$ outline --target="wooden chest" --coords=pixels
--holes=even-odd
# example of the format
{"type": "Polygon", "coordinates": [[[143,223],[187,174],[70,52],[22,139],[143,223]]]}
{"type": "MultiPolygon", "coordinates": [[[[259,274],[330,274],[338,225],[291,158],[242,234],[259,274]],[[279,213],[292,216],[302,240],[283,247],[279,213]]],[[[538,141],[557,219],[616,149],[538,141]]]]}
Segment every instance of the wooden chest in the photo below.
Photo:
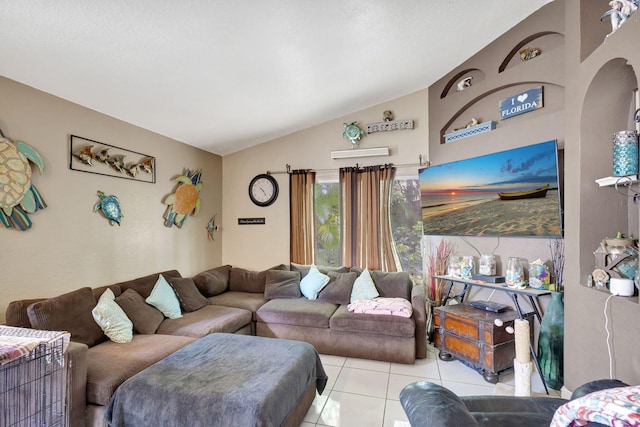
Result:
{"type": "MultiPolygon", "coordinates": [[[[434,308],[434,318],[435,332],[434,337],[435,345],[440,351],[440,359],[446,361],[455,358],[479,371],[487,381],[495,384],[498,380],[498,373],[513,366],[513,360],[515,356],[515,348],[514,335],[505,331],[508,326],[513,327],[514,320],[518,318],[517,312],[513,308],[501,313],[495,313],[471,307],[466,304],[458,304],[434,308]],[[497,318],[503,322],[501,326],[496,325],[497,318]]],[[[532,313],[526,317],[532,325],[532,313]]]]}

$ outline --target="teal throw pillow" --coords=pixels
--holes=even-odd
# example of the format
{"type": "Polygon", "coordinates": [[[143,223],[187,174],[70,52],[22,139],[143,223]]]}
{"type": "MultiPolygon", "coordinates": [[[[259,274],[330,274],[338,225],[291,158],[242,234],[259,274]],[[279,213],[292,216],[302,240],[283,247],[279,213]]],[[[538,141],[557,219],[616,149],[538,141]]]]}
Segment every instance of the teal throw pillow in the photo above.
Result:
{"type": "Polygon", "coordinates": [[[173,289],[162,275],[160,274],[156,283],[149,296],[145,301],[149,304],[155,307],[163,313],[165,317],[173,319],[182,317],[179,301],[173,289]]]}
{"type": "Polygon", "coordinates": [[[329,276],[326,275],[320,272],[316,266],[312,266],[309,270],[308,274],[300,280],[300,289],[303,295],[308,299],[313,300],[317,299],[319,293],[327,284],[330,280],[329,276]]]}
{"type": "Polygon", "coordinates": [[[92,311],[92,315],[97,324],[101,327],[106,336],[114,342],[119,343],[124,343],[132,341],[133,333],[133,324],[119,305],[115,301],[115,296],[112,290],[107,288],[105,292],[100,297],[97,304],[92,311]]]}
{"type": "Polygon", "coordinates": [[[379,296],[377,289],[371,277],[369,270],[365,268],[355,281],[353,285],[351,295],[350,302],[352,303],[359,300],[369,300],[375,298],[379,296]]]}

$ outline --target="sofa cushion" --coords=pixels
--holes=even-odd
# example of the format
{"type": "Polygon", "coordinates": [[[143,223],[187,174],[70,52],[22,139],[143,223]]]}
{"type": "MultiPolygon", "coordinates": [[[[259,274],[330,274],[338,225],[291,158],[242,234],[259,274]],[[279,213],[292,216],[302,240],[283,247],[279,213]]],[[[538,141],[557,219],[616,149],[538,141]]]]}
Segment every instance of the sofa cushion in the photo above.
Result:
{"type": "Polygon", "coordinates": [[[86,395],[88,404],[107,405],[115,389],[130,377],[194,341],[195,338],[183,336],[149,335],[136,334],[130,343],[117,343],[110,341],[104,342],[89,349],[87,355],[87,372],[86,395]]]}
{"type": "Polygon", "coordinates": [[[255,313],[260,307],[266,303],[263,293],[254,293],[244,292],[228,291],[224,293],[213,297],[208,298],[209,303],[214,305],[244,309],[252,312],[253,314],[252,320],[256,320],[255,313]]]}
{"type": "Polygon", "coordinates": [[[229,286],[229,290],[234,291],[258,293],[264,293],[266,281],[266,271],[253,271],[235,267],[230,269],[229,286]]]}
{"type": "Polygon", "coordinates": [[[233,333],[250,324],[252,319],[252,313],[246,310],[236,308],[208,305],[196,311],[183,314],[182,318],[172,319],[166,319],[161,323],[156,332],[158,334],[188,336],[197,338],[205,336],[212,333],[220,332],[233,333]]]}
{"type": "Polygon", "coordinates": [[[402,337],[413,337],[415,334],[415,322],[413,318],[407,318],[398,316],[354,313],[348,311],[348,306],[341,305],[331,317],[330,322],[331,329],[337,331],[364,333],[383,335],[388,335],[402,337]]]}
{"type": "MultiPolygon", "coordinates": [[[[312,265],[306,265],[294,263],[290,263],[290,271],[298,271],[301,275],[301,279],[305,277],[308,273],[312,265]]],[[[339,273],[344,273],[349,271],[347,267],[341,266],[337,267],[329,266],[317,266],[319,271],[324,274],[328,274],[329,271],[333,271],[339,273]]]]}
{"type": "Polygon", "coordinates": [[[266,273],[266,282],[265,286],[264,299],[268,300],[276,298],[298,298],[301,296],[300,289],[300,273],[296,271],[268,270],[266,273]]]}
{"type": "Polygon", "coordinates": [[[192,278],[170,278],[169,283],[177,296],[181,307],[183,311],[188,312],[195,311],[207,305],[208,303],[206,297],[202,295],[196,286],[192,278]]]}
{"type": "Polygon", "coordinates": [[[377,270],[371,270],[371,277],[381,297],[392,298],[402,298],[410,300],[413,283],[408,272],[385,272],[377,270]]]}
{"type": "Polygon", "coordinates": [[[231,265],[225,265],[216,268],[204,271],[193,277],[193,280],[199,291],[206,297],[211,297],[223,293],[228,289],[229,283],[229,276],[231,268],[231,265]]]}
{"type": "Polygon", "coordinates": [[[92,291],[97,302],[107,289],[110,289],[113,293],[115,297],[117,297],[122,294],[122,290],[118,284],[114,284],[116,285],[108,285],[102,286],[95,288],[92,289],[92,291]]]}
{"type": "Polygon", "coordinates": [[[77,342],[85,344],[90,347],[106,339],[101,329],[94,320],[91,312],[97,303],[90,287],[86,287],[68,293],[32,304],[27,309],[30,322],[33,328],[46,330],[67,331],[71,334],[71,340],[77,342]]]}
{"type": "Polygon", "coordinates": [[[117,304],[121,307],[127,316],[132,322],[135,331],[141,334],[151,334],[155,333],[158,327],[164,319],[164,315],[154,307],[146,303],[142,296],[132,289],[128,289],[115,299],[117,304]]]}
{"type": "Polygon", "coordinates": [[[139,293],[143,298],[147,298],[150,294],[155,285],[160,274],[166,279],[177,277],[181,277],[181,274],[176,270],[170,270],[152,274],[123,282],[117,283],[123,292],[127,289],[132,289],[139,293]]]}
{"type": "Polygon", "coordinates": [[[155,285],[150,294],[145,300],[148,304],[152,305],[162,312],[164,316],[173,319],[181,317],[180,303],[175,293],[162,274],[160,274],[155,285]]]}
{"type": "Polygon", "coordinates": [[[260,322],[314,327],[321,328],[329,328],[329,320],[338,307],[334,304],[322,301],[312,301],[305,298],[298,299],[274,299],[264,304],[256,313],[256,319],[260,322]]]}
{"type": "Polygon", "coordinates": [[[133,324],[119,305],[115,301],[115,296],[112,290],[108,288],[104,292],[100,297],[96,305],[92,311],[92,316],[108,338],[115,342],[122,343],[131,342],[133,333],[133,324]]]}
{"type": "Polygon", "coordinates": [[[329,282],[320,292],[317,299],[339,305],[345,304],[349,304],[350,300],[350,297],[353,285],[357,277],[357,273],[353,272],[345,273],[338,273],[330,270],[327,274],[331,280],[329,282]]]}
{"type": "Polygon", "coordinates": [[[314,300],[317,299],[318,294],[330,280],[329,276],[320,272],[316,266],[312,266],[309,271],[305,277],[301,279],[300,284],[300,289],[303,295],[310,300],[314,300]]]}
{"type": "Polygon", "coordinates": [[[364,269],[354,282],[351,293],[350,298],[350,302],[354,303],[353,302],[364,299],[372,299],[380,296],[371,277],[370,273],[368,269],[364,269]]]}

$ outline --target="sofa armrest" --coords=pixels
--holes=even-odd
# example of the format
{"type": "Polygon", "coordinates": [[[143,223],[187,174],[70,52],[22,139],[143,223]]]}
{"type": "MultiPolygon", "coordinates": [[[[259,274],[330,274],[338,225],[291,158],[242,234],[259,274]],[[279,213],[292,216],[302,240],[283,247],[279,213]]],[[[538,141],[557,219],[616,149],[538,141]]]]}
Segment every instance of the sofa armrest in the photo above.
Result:
{"type": "Polygon", "coordinates": [[[411,301],[415,326],[416,357],[422,359],[427,357],[427,346],[426,323],[426,312],[425,289],[422,284],[414,284],[411,294],[411,301]]]}
{"type": "Polygon", "coordinates": [[[71,341],[68,346],[65,354],[66,372],[67,376],[66,401],[66,410],[67,426],[74,427],[78,426],[82,427],[86,426],[87,421],[86,404],[87,363],[87,356],[88,346],[84,344],[71,341]]]}
{"type": "Polygon", "coordinates": [[[611,388],[624,387],[629,385],[617,379],[601,379],[597,380],[591,381],[580,386],[573,392],[571,396],[571,400],[577,399],[582,397],[593,392],[599,391],[611,388]]]}
{"type": "Polygon", "coordinates": [[[463,402],[451,391],[446,388],[436,384],[428,382],[415,382],[404,387],[400,394],[400,402],[405,412],[412,427],[426,426],[433,427],[446,427],[455,426],[476,427],[479,425],[473,416],[467,409],[463,402]]]}

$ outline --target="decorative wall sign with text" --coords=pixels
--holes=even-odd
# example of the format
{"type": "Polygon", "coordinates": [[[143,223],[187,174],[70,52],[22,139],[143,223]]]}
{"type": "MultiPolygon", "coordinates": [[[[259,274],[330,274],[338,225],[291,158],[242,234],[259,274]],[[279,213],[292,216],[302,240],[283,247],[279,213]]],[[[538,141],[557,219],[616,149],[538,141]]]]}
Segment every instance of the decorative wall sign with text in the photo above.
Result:
{"type": "Polygon", "coordinates": [[[543,107],[543,87],[541,86],[518,94],[501,101],[499,105],[500,111],[500,119],[504,120],[518,115],[530,112],[543,107]]]}
{"type": "Polygon", "coordinates": [[[155,161],[154,157],[74,135],[70,136],[70,169],[78,171],[134,180],[152,183],[156,182],[155,161]]]}
{"type": "Polygon", "coordinates": [[[238,218],[238,225],[262,225],[266,224],[265,219],[266,218],[238,218]]]}

